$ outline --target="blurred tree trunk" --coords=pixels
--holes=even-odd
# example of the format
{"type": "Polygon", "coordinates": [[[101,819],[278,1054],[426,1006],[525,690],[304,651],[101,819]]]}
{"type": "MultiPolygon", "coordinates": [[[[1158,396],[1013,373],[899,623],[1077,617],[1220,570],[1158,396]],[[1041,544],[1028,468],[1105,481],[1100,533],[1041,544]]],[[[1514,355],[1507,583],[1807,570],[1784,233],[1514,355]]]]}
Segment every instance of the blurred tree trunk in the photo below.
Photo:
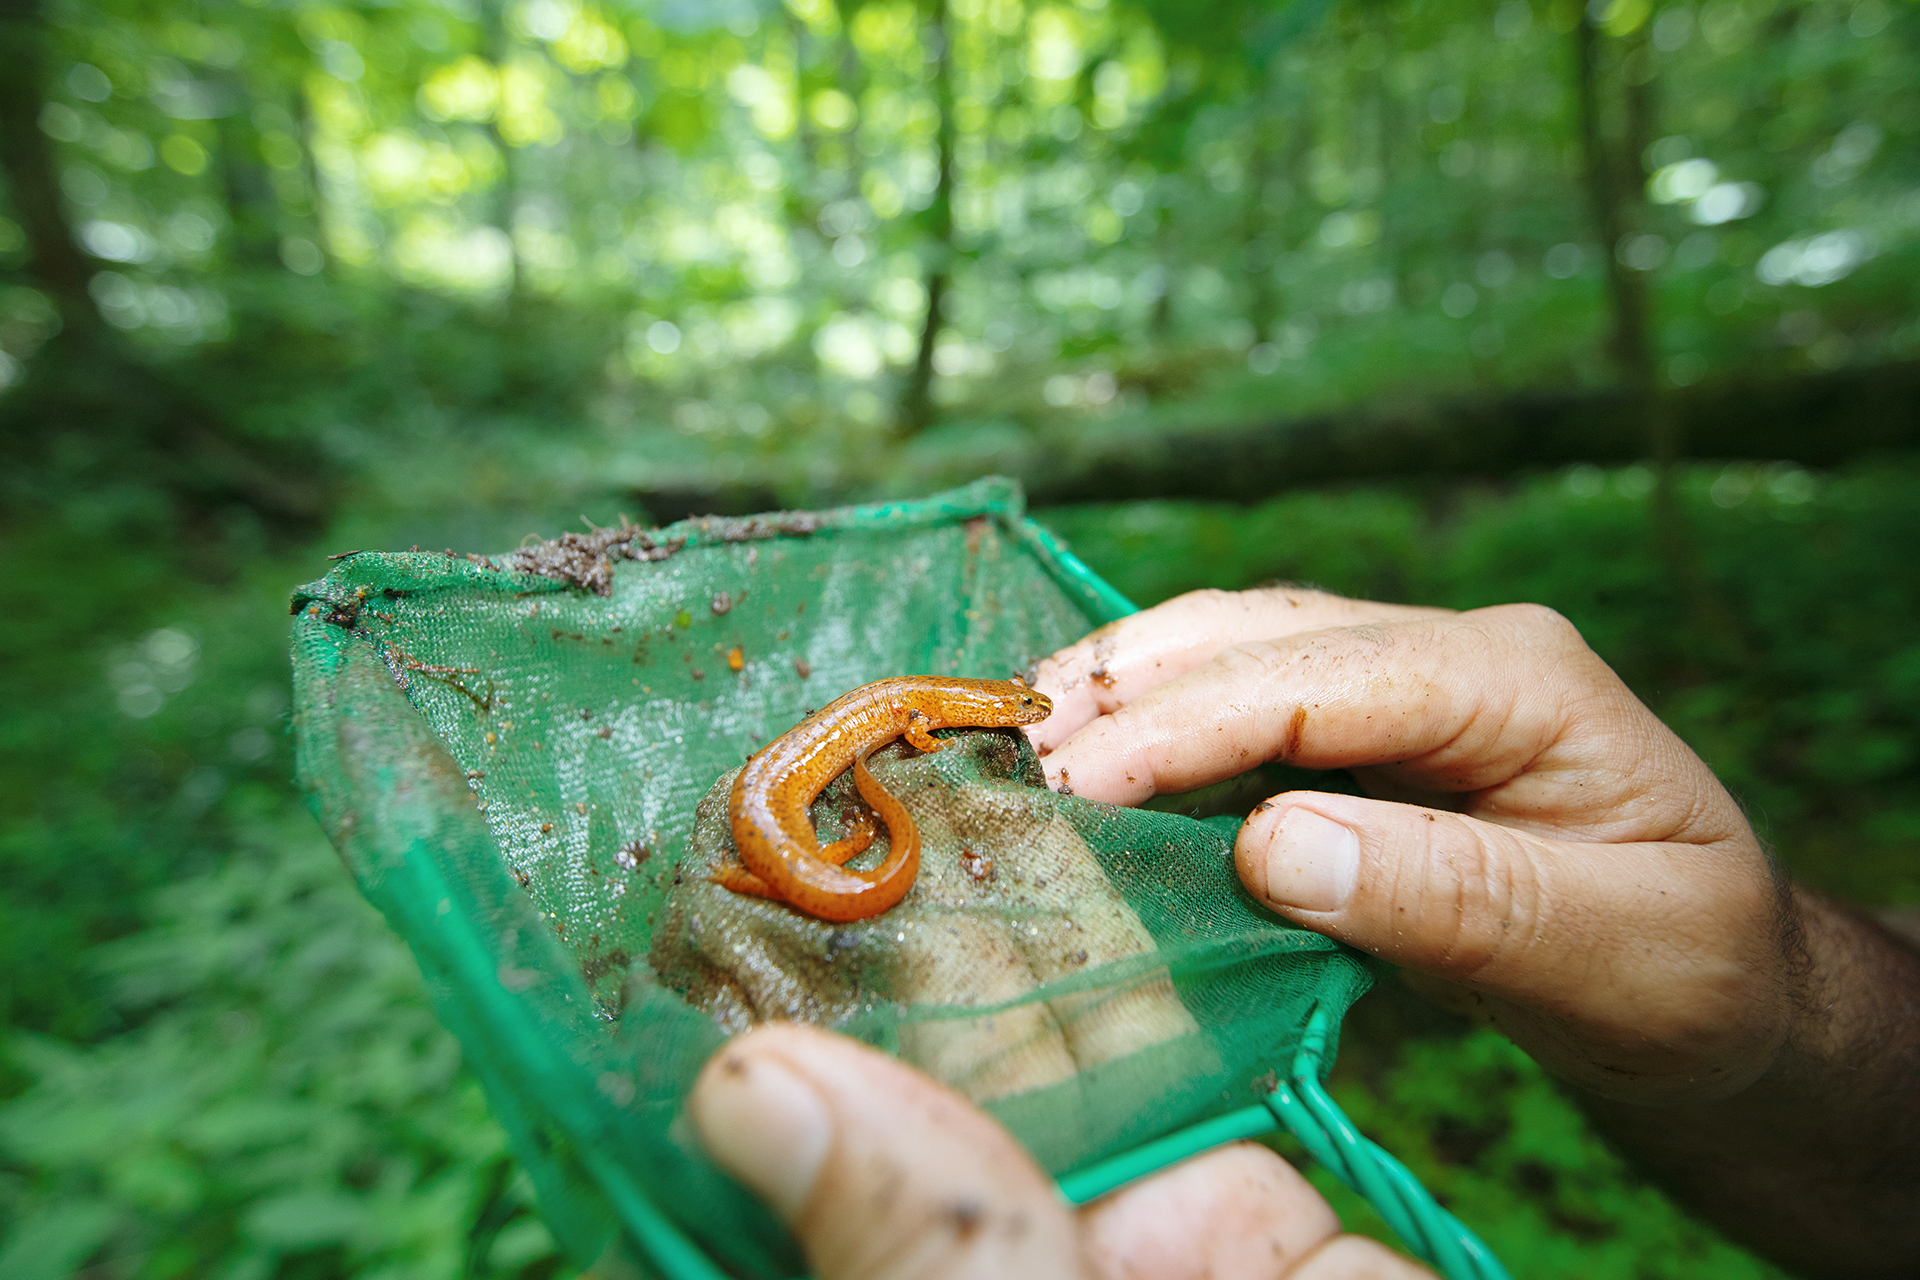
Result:
{"type": "MultiPolygon", "coordinates": [[[[509,253],[507,261],[509,273],[506,301],[509,318],[514,315],[522,298],[522,273],[519,268],[517,246],[514,239],[514,217],[517,199],[517,182],[515,150],[504,137],[499,127],[497,110],[486,126],[489,138],[499,154],[502,168],[493,215],[496,224],[507,238],[509,253]]],[[[512,51],[512,39],[505,22],[506,0],[487,0],[482,9],[483,30],[488,57],[498,72],[504,69],[512,51]]]]}
{"type": "MultiPolygon", "coordinates": [[[[1303,194],[1307,187],[1307,160],[1311,139],[1311,118],[1307,104],[1296,94],[1283,113],[1289,120],[1288,134],[1278,172],[1287,192],[1285,206],[1274,217],[1274,263],[1290,248],[1305,249],[1317,226],[1312,215],[1316,212],[1303,194]]],[[[1288,314],[1288,299],[1275,287],[1276,319],[1288,314]]],[[[1270,266],[1268,275],[1271,282],[1273,271],[1270,266]]]]}
{"type": "Polygon", "coordinates": [[[937,182],[932,201],[922,215],[930,247],[925,283],[926,307],[915,362],[901,400],[900,419],[902,433],[912,435],[924,430],[933,422],[932,386],[936,348],[942,325],[942,307],[950,282],[954,254],[952,208],[955,132],[952,75],[952,44],[946,0],[932,0],[925,30],[932,62],[937,113],[937,182]]]}
{"type": "Polygon", "coordinates": [[[866,67],[851,34],[851,28],[865,0],[838,0],[837,7],[840,25],[837,43],[840,66],[839,87],[853,103],[852,121],[839,141],[842,148],[846,173],[845,190],[848,197],[861,195],[864,164],[861,143],[865,94],[868,78],[866,67]]]}
{"type": "Polygon", "coordinates": [[[1243,206],[1243,259],[1249,290],[1247,319],[1254,331],[1256,343],[1268,340],[1278,315],[1279,302],[1273,281],[1276,246],[1280,242],[1276,220],[1267,209],[1267,190],[1276,177],[1278,112],[1263,112],[1255,117],[1246,184],[1247,197],[1243,206]]]}
{"type": "Polygon", "coordinates": [[[0,77],[0,173],[4,173],[8,198],[24,232],[28,252],[27,279],[53,299],[70,336],[80,337],[99,329],[98,317],[86,289],[97,264],[77,246],[61,203],[61,188],[51,145],[38,124],[48,78],[46,30],[39,0],[7,0],[0,4],[0,58],[6,70],[0,77]]]}
{"type": "MultiPolygon", "coordinates": [[[[231,228],[233,261],[249,267],[278,266],[278,201],[261,155],[259,131],[243,105],[218,121],[219,173],[231,228]]],[[[244,104],[252,98],[243,76],[230,74],[220,78],[236,102],[244,104]]]]}
{"type": "Polygon", "coordinates": [[[1652,518],[1660,553],[1696,629],[1721,653],[1741,662],[1749,652],[1742,627],[1716,587],[1704,577],[1675,490],[1674,466],[1685,450],[1682,416],[1660,382],[1647,271],[1628,266],[1636,237],[1645,233],[1646,152],[1652,140],[1655,107],[1646,22],[1619,40],[1614,68],[1622,85],[1618,113],[1617,150],[1609,144],[1605,105],[1608,47],[1589,10],[1583,7],[1575,32],[1580,127],[1591,215],[1602,245],[1611,317],[1608,351],[1622,386],[1644,432],[1645,454],[1653,469],[1652,518]]]}
{"type": "MultiPolygon", "coordinates": [[[[1311,416],[1229,425],[1163,426],[1152,434],[1092,438],[1070,454],[1041,452],[1016,472],[1034,505],[1170,499],[1257,502],[1291,491],[1328,485],[1390,481],[1423,484],[1445,477],[1513,477],[1583,463],[1616,467],[1645,462],[1645,425],[1636,402],[1619,386],[1413,400],[1397,398],[1311,416]]],[[[1798,463],[1809,468],[1829,468],[1892,451],[1920,450],[1920,361],[1784,376],[1715,378],[1669,393],[1670,406],[1682,422],[1689,457],[1798,463]]],[[[787,499],[771,491],[746,494],[734,488],[632,490],[652,516],[764,511],[787,499]]],[[[814,494],[815,502],[858,500],[860,479],[849,475],[843,488],[814,494]]]]}
{"type": "Polygon", "coordinates": [[[795,144],[801,167],[800,180],[789,189],[788,214],[791,223],[809,227],[816,226],[819,213],[818,186],[820,171],[818,134],[808,109],[808,101],[811,95],[809,70],[813,55],[811,34],[807,23],[789,9],[785,9],[786,22],[793,48],[796,111],[795,126],[795,144]]]}
{"type": "Polygon", "coordinates": [[[1174,319],[1174,296],[1178,274],[1176,267],[1177,256],[1174,246],[1173,211],[1161,192],[1149,192],[1149,198],[1156,201],[1153,259],[1159,269],[1159,288],[1153,299],[1148,321],[1149,335],[1155,346],[1164,345],[1171,337],[1174,319]]]}
{"type": "Polygon", "coordinates": [[[1631,218],[1628,207],[1645,183],[1641,153],[1646,143],[1634,135],[1646,129],[1646,92],[1630,90],[1621,155],[1607,144],[1603,98],[1602,36],[1584,8],[1576,28],[1580,133],[1590,214],[1602,246],[1611,320],[1607,351],[1621,380],[1635,395],[1651,398],[1656,386],[1654,359],[1649,339],[1648,299],[1644,274],[1628,268],[1622,260],[1622,249],[1637,220],[1631,218]]]}
{"type": "Polygon", "coordinates": [[[293,95],[291,113],[301,154],[299,172],[305,186],[307,207],[304,211],[295,206],[295,214],[304,213],[311,224],[314,244],[324,251],[328,241],[326,220],[328,215],[314,142],[314,125],[310,104],[304,92],[296,90],[293,95]]]}

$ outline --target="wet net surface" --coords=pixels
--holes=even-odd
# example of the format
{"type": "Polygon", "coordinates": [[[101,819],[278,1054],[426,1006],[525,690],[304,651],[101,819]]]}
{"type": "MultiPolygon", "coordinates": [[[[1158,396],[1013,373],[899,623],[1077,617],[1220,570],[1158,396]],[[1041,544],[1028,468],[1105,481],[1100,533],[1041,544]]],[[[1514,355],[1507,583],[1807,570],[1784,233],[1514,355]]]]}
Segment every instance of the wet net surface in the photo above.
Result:
{"type": "MultiPolygon", "coordinates": [[[[1124,610],[1125,604],[1024,519],[1016,488],[986,481],[921,503],[602,531],[500,557],[359,553],[295,595],[296,720],[303,784],[362,888],[414,947],[443,1018],[456,1033],[541,1192],[543,1208],[570,1254],[614,1275],[636,1259],[608,1196],[634,1190],[729,1272],[756,1277],[796,1276],[803,1265],[790,1239],[753,1199],[707,1163],[679,1116],[699,1065],[731,1033],[768,1018],[803,1018],[853,1034],[917,1064],[993,1110],[1056,1175],[1249,1104],[1289,1060],[1316,1005],[1338,1018],[1367,982],[1353,955],[1260,909],[1240,889],[1230,861],[1233,825],[1108,806],[1048,791],[1026,740],[1013,731],[953,731],[933,754],[897,742],[874,756],[874,774],[912,812],[924,843],[921,876],[902,905],[872,920],[837,926],[709,884],[707,869],[733,857],[724,794],[744,756],[844,691],[900,673],[1006,677],[1124,610]]],[[[825,838],[839,834],[853,813],[850,777],[824,791],[813,812],[825,838]]],[[[885,856],[884,834],[860,862],[885,856]]]]}

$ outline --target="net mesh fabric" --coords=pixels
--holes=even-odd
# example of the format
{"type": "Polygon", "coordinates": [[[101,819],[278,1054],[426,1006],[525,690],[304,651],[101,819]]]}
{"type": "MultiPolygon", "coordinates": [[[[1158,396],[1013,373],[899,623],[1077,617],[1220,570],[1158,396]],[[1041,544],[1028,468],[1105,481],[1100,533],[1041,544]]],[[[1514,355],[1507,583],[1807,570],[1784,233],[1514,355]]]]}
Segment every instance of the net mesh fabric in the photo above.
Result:
{"type": "MultiPolygon", "coordinates": [[[[443,1018],[460,1038],[570,1254],[612,1276],[634,1262],[608,1195],[614,1181],[639,1194],[729,1272],[759,1278],[797,1275],[803,1265],[789,1237],[753,1199],[710,1165],[679,1118],[698,1067],[728,1034],[767,1017],[815,1020],[901,1055],[983,1103],[1056,1175],[1248,1104],[1284,1069],[1316,1005],[1338,1017],[1367,983],[1353,955],[1258,908],[1232,874],[1232,824],[1119,808],[1049,791],[1017,731],[950,731],[933,754],[897,742],[874,756],[874,775],[912,812],[924,843],[920,880],[901,906],[872,920],[837,926],[712,886],[707,869],[732,856],[724,794],[744,756],[843,692],[876,679],[907,673],[1004,677],[1073,640],[1125,606],[1023,517],[1016,488],[994,481],[918,503],[607,531],[497,559],[413,553],[355,555],[295,596],[296,727],[303,784],[362,888],[413,946],[443,1018]]],[[[826,839],[841,833],[854,810],[850,777],[831,784],[813,810],[826,839]]],[[[884,856],[885,834],[856,866],[884,856]]]]}

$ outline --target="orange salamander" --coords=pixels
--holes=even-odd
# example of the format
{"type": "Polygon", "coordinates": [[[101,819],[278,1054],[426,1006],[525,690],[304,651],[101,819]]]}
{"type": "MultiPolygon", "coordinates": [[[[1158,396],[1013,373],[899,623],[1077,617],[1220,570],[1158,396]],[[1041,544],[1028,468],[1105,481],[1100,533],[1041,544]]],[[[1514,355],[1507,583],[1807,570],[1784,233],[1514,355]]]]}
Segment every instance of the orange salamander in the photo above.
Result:
{"type": "Polygon", "coordinates": [[[931,676],[901,676],[868,684],[838,699],[748,758],[731,791],[728,821],[743,865],[720,867],[710,879],[731,891],[782,901],[814,917],[839,923],[869,918],[893,907],[906,895],[917,875],[920,857],[919,835],[909,812],[870,774],[865,761],[873,750],[901,736],[923,752],[941,749],[933,729],[964,726],[1003,727],[1036,723],[1051,713],[1050,699],[1019,682],[931,676]],[[886,860],[869,872],[842,869],[845,863],[871,845],[877,831],[865,814],[848,837],[821,848],[808,808],[828,783],[851,766],[859,795],[886,824],[891,844],[886,860]]]}

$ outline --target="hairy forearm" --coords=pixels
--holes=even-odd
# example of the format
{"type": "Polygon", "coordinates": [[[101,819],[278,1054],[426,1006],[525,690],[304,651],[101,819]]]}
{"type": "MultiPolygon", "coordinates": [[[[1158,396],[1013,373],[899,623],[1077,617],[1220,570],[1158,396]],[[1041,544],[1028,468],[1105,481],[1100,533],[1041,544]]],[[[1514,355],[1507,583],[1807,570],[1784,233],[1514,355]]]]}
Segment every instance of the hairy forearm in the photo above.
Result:
{"type": "Polygon", "coordinates": [[[1802,889],[1792,889],[1792,925],[1783,941],[1793,955],[1794,1028],[1769,1070],[1754,1084],[1728,1100],[1672,1106],[1644,1106],[1586,1097],[1582,1103],[1613,1141],[1684,1203],[1744,1244],[1807,1277],[1886,1277],[1920,1275],[1920,952],[1867,918],[1802,889]]]}

